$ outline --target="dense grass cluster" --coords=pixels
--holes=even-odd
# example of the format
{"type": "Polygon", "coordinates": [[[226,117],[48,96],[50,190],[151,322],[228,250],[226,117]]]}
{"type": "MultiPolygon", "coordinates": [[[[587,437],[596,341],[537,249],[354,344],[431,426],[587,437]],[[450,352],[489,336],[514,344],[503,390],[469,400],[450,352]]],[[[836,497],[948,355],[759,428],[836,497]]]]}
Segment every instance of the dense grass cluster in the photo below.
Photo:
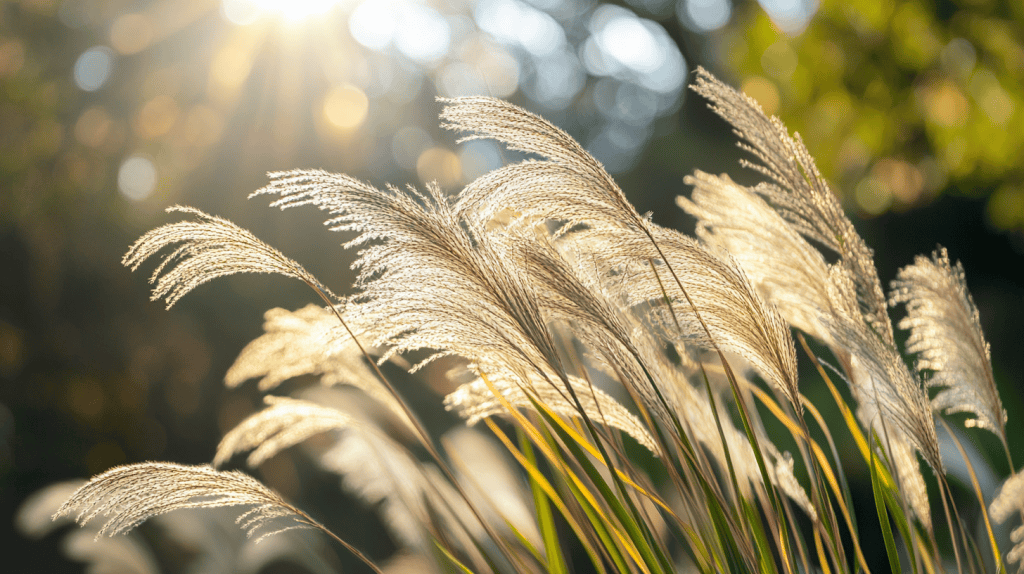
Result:
{"type": "Polygon", "coordinates": [[[264,334],[247,346],[226,377],[232,387],[255,377],[268,393],[290,378],[312,375],[322,382],[291,397],[267,395],[266,406],[224,436],[211,468],[149,463],[112,468],[73,493],[56,513],[82,522],[105,518],[99,534],[125,532],[148,518],[181,508],[242,505],[241,526],[263,537],[288,528],[326,528],[251,477],[217,469],[242,452],[253,467],[317,434],[328,433],[329,445],[318,452],[320,466],[343,477],[344,487],[378,506],[400,549],[400,558],[379,566],[339,539],[376,571],[551,572],[869,572],[834,436],[851,437],[871,476],[875,507],[892,571],[1002,571],[1024,551],[1020,544],[1004,557],[992,523],[1020,513],[1024,480],[1011,476],[998,498],[982,489],[946,415],[967,413],[965,426],[993,433],[1007,446],[1006,417],[993,379],[988,348],[960,267],[941,250],[902,269],[886,295],[866,246],[800,140],[747,97],[700,70],[694,87],[733,128],[762,182],[752,188],[700,171],[685,180],[694,191],[678,205],[698,220],[696,238],[657,225],[637,212],[602,166],[565,132],[525,110],[488,97],[445,100],[442,125],[472,138],[491,138],[534,158],[489,172],[451,198],[436,186],[380,189],[346,176],[317,171],[276,172],[256,196],[270,195],[281,209],[309,205],[327,212],[331,229],[348,233],[348,246],[358,248],[356,296],[338,298],[300,265],[234,224],[191,208],[171,208],[195,217],[147,232],[123,259],[133,269],[168,248],[153,276],[153,297],[170,305],[200,284],[231,273],[276,273],[302,280],[327,304],[267,312],[264,334]],[[443,358],[455,389],[442,403],[472,426],[482,421],[494,437],[465,427],[432,437],[378,366],[390,360],[414,371],[443,358]],[[947,482],[948,451],[956,445],[972,479],[975,509],[959,508],[947,482]],[[826,386],[842,418],[827,421],[801,390],[808,385],[826,386]],[[889,314],[890,305],[905,306],[906,353],[917,356],[912,369],[903,359],[889,314]],[[818,369],[811,381],[798,377],[798,349],[818,369]],[[331,391],[342,384],[361,390],[361,404],[331,391]],[[964,512],[979,516],[980,530],[964,522],[964,512]],[[364,399],[372,400],[379,412],[367,415],[364,399]]]}

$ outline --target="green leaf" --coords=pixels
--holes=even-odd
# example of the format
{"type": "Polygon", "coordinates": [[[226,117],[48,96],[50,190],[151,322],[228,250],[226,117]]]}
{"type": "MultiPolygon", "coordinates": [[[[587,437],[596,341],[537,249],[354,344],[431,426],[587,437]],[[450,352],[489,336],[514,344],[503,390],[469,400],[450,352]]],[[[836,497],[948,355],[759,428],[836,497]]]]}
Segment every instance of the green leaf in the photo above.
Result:
{"type": "Polygon", "coordinates": [[[435,547],[441,554],[448,561],[464,574],[474,574],[472,570],[471,570],[453,555],[441,544],[435,540],[435,547]]]}
{"type": "MultiPolygon", "coordinates": [[[[887,503],[882,482],[879,478],[879,474],[876,469],[875,462],[874,449],[870,450],[870,474],[876,509],[879,519],[881,529],[885,543],[886,551],[892,572],[900,572],[900,563],[889,521],[889,517],[886,509],[887,503]]],[[[874,441],[874,433],[872,430],[871,436],[874,441]]]]}
{"type": "MultiPolygon", "coordinates": [[[[547,497],[537,481],[531,477],[530,484],[539,525],[542,534],[545,550],[547,569],[550,574],[568,574],[568,569],[561,550],[557,531],[547,497]]],[[[536,460],[532,446],[522,430],[518,430],[518,438],[522,452],[528,461],[535,466],[536,460]]]]}
{"type": "Polygon", "coordinates": [[[746,500],[741,500],[742,509],[747,519],[747,523],[751,526],[751,532],[758,548],[759,564],[759,571],[763,573],[777,573],[778,570],[774,561],[771,546],[767,538],[761,522],[760,516],[756,508],[746,500]]]}
{"type": "Polygon", "coordinates": [[[653,574],[664,574],[673,570],[665,555],[650,544],[653,537],[644,521],[638,521],[634,515],[628,512],[614,492],[591,462],[587,454],[576,442],[556,421],[552,420],[553,415],[536,402],[538,412],[547,420],[549,426],[561,439],[564,445],[598,490],[602,498],[625,530],[630,540],[640,554],[644,563],[653,574]]]}

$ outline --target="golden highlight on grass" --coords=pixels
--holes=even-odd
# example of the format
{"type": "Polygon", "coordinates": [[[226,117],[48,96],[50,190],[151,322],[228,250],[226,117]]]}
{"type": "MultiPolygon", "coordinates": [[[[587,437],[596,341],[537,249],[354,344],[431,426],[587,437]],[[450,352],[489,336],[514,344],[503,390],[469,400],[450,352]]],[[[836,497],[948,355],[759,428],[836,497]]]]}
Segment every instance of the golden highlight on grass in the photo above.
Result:
{"type": "MultiPolygon", "coordinates": [[[[752,100],[699,69],[694,87],[732,127],[762,182],[750,188],[698,170],[684,181],[694,190],[677,203],[697,220],[696,238],[658,226],[637,212],[603,166],[567,133],[536,115],[494,98],[443,99],[442,126],[471,139],[491,139],[537,157],[484,174],[452,198],[433,183],[423,190],[376,186],[319,170],[276,171],[254,196],[272,195],[275,208],[311,206],[327,212],[329,228],[350,234],[346,247],[357,248],[355,294],[343,302],[296,263],[243,229],[192,208],[172,207],[197,219],[161,226],[140,238],[123,260],[132,269],[169,248],[155,272],[153,297],[170,305],[208,280],[233,273],[276,273],[303,280],[330,306],[267,311],[263,334],[245,348],[225,378],[229,387],[257,378],[263,392],[292,388],[294,397],[267,396],[266,407],[229,430],[217,450],[215,467],[244,452],[251,467],[314,436],[321,437],[304,452],[322,469],[342,476],[342,487],[378,509],[399,549],[394,564],[414,564],[417,571],[510,572],[869,572],[858,529],[882,526],[888,566],[916,572],[1002,568],[998,537],[984,512],[986,535],[977,539],[948,483],[935,417],[968,412],[966,425],[995,432],[1009,451],[1006,422],[977,313],[959,264],[951,265],[944,250],[902,269],[886,300],[868,247],[852,225],[800,139],[752,100]],[[410,405],[376,364],[414,356],[410,373],[444,357],[453,391],[434,405],[410,405]],[[483,419],[498,441],[461,426],[432,438],[416,418],[443,405],[470,426],[483,419]],[[859,464],[871,481],[876,512],[856,510],[843,465],[859,464]],[[902,352],[918,355],[912,372],[896,342],[887,304],[905,304],[910,338],[902,352]],[[825,384],[842,417],[829,421],[804,389],[825,384]],[[800,380],[793,329],[820,376],[800,380]],[[846,461],[835,448],[837,437],[853,438],[860,459],[846,461]],[[848,404],[824,364],[833,364],[855,404],[848,404]],[[364,410],[373,403],[399,425],[381,424],[364,410]],[[803,334],[820,342],[832,355],[818,360],[803,334]]],[[[112,468],[78,489],[56,513],[87,523],[104,517],[99,534],[124,533],[151,517],[178,509],[248,505],[238,523],[263,537],[293,527],[326,528],[245,473],[159,462],[112,468]]],[[[1021,513],[1019,473],[1010,478],[989,509],[997,524],[1021,513]]],[[[969,471],[977,506],[985,508],[993,493],[982,492],[977,466],[954,436],[969,471]]],[[[1020,527],[1006,562],[1024,556],[1020,527]]]]}

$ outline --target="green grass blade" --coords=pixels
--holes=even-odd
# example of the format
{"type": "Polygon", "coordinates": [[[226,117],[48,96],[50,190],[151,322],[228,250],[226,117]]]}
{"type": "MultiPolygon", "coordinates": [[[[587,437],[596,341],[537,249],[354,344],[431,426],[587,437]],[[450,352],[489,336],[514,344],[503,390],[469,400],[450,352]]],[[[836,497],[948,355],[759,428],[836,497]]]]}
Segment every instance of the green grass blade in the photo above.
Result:
{"type": "Polygon", "coordinates": [[[437,541],[434,541],[435,547],[441,554],[441,556],[458,569],[463,574],[475,574],[472,570],[460,561],[447,549],[437,541]]]}
{"type": "MultiPolygon", "coordinates": [[[[883,486],[876,469],[874,452],[873,448],[870,452],[870,475],[876,509],[878,516],[888,558],[892,572],[900,572],[900,563],[889,521],[889,517],[886,508],[887,502],[883,493],[883,486]]],[[[874,439],[874,432],[870,434],[874,439]]]]}
{"type": "MultiPolygon", "coordinates": [[[[632,572],[618,544],[614,539],[606,523],[606,519],[589,501],[580,491],[578,486],[571,481],[565,480],[565,484],[579,504],[589,520],[609,557],[614,564],[618,572],[632,572]]],[[[646,568],[642,568],[644,572],[649,572],[646,568]]]]}
{"type": "Polygon", "coordinates": [[[985,499],[973,465],[969,457],[958,438],[954,435],[952,430],[946,422],[940,418],[937,418],[941,423],[957,448],[967,468],[975,495],[979,502],[980,510],[986,530],[987,535],[994,558],[994,563],[998,572],[1005,574],[1006,570],[1005,565],[1002,560],[1002,556],[995,538],[987,508],[988,504],[985,499]]]}
{"type": "Polygon", "coordinates": [[[664,574],[672,571],[672,565],[662,553],[652,544],[653,536],[643,521],[638,521],[634,515],[628,511],[592,463],[586,453],[568,433],[555,421],[551,419],[551,413],[537,405],[538,410],[548,423],[549,428],[557,434],[566,448],[599,492],[602,498],[626,532],[630,540],[643,559],[643,563],[651,570],[652,574],[664,574]]]}
{"type": "MultiPolygon", "coordinates": [[[[734,497],[737,501],[740,500],[740,490],[730,449],[721,422],[717,407],[717,404],[708,379],[707,374],[701,363],[701,372],[711,409],[711,410],[722,445],[727,465],[727,469],[734,497]]],[[[746,522],[741,520],[737,522],[742,526],[746,522]]],[[[740,510],[736,508],[737,515],[740,510]]]]}
{"type": "Polygon", "coordinates": [[[773,555],[771,547],[761,523],[761,519],[757,510],[748,500],[741,500],[742,509],[749,525],[751,526],[750,531],[758,549],[759,562],[758,564],[759,572],[775,574],[778,570],[772,557],[773,555]]]}
{"type": "MultiPolygon", "coordinates": [[[[554,519],[547,497],[537,481],[531,477],[530,484],[539,527],[541,531],[545,550],[547,570],[550,574],[568,574],[568,569],[563,556],[554,519]]],[[[536,466],[536,458],[532,446],[521,429],[517,431],[521,450],[524,456],[532,465],[536,466]]]]}
{"type": "Polygon", "coordinates": [[[768,517],[769,528],[775,526],[773,533],[777,538],[777,546],[781,560],[787,572],[791,573],[795,571],[792,562],[793,554],[790,547],[791,543],[789,539],[787,521],[782,511],[778,496],[768,474],[766,464],[760,446],[759,440],[753,430],[745,402],[740,395],[738,383],[723,354],[719,353],[722,364],[728,378],[740,418],[754,454],[770,504],[773,514],[768,517]]]}
{"type": "MultiPolygon", "coordinates": [[[[535,465],[530,463],[525,457],[512,443],[508,436],[490,419],[484,419],[486,423],[495,435],[505,446],[517,461],[527,472],[531,480],[535,482],[561,514],[582,544],[592,563],[599,574],[606,574],[605,568],[597,550],[592,543],[585,530],[547,479],[535,465]]],[[[529,422],[524,420],[524,424],[529,425],[528,431],[540,434],[529,422]]]]}
{"type": "MultiPolygon", "coordinates": [[[[882,494],[889,513],[891,513],[893,521],[899,530],[902,537],[908,547],[908,551],[914,551],[910,547],[916,539],[912,537],[912,523],[908,518],[904,507],[901,502],[898,491],[895,485],[891,486],[886,485],[884,481],[880,481],[882,494]]],[[[877,450],[884,453],[884,449],[878,436],[874,435],[873,436],[877,450]]],[[[914,574],[918,574],[918,565],[915,559],[909,559],[914,574]]],[[[887,459],[886,462],[892,464],[887,459]]],[[[872,464],[872,469],[876,466],[872,464]]]]}

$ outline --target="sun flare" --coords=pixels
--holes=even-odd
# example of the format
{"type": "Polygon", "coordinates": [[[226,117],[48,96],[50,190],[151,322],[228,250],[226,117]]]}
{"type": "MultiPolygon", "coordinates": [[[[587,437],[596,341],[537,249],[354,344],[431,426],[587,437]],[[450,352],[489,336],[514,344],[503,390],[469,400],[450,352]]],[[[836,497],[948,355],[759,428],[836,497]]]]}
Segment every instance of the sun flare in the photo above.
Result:
{"type": "Polygon", "coordinates": [[[262,17],[267,16],[278,18],[288,22],[300,22],[312,17],[323,14],[335,6],[342,4],[345,0],[222,0],[222,11],[227,18],[237,24],[248,24],[262,17]]]}

